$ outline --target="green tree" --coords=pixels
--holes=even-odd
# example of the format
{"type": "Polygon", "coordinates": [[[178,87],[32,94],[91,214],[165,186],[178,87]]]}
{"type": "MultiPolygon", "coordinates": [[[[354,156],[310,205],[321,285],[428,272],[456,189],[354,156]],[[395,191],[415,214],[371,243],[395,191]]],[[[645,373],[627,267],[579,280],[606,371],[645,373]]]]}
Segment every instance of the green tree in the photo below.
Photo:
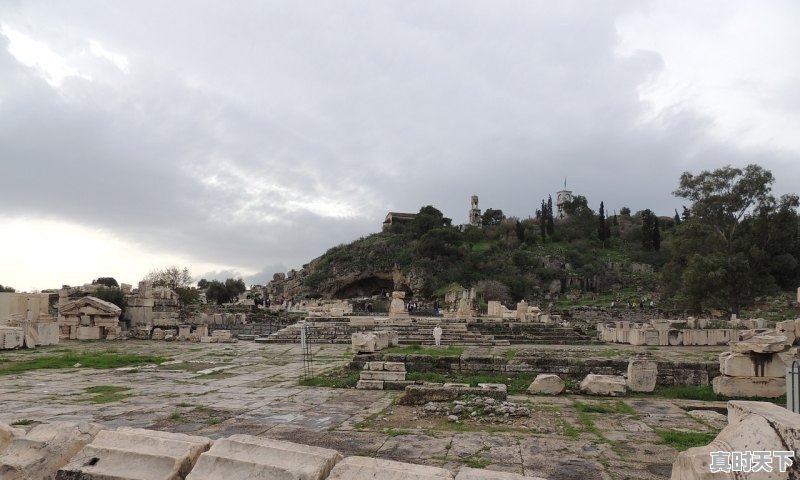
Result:
{"type": "Polygon", "coordinates": [[[554,227],[553,206],[552,200],[551,196],[548,196],[548,200],[546,206],[546,215],[547,227],[546,225],[547,234],[551,236],[553,235],[555,231],[554,227]]]}
{"type": "Polygon", "coordinates": [[[13,288],[9,286],[3,286],[1,283],[0,286],[0,293],[13,293],[17,291],[13,288]]]}
{"type": "Polygon", "coordinates": [[[626,207],[622,207],[620,210],[620,215],[625,216],[630,216],[631,212],[630,208],[626,207]]]}
{"type": "Polygon", "coordinates": [[[604,203],[601,201],[598,217],[599,224],[598,227],[598,237],[602,243],[602,247],[605,248],[605,243],[609,236],[609,229],[607,223],[604,206],[604,203]]]}
{"type": "Polygon", "coordinates": [[[112,287],[120,287],[116,279],[112,277],[100,277],[95,280],[93,280],[92,284],[101,285],[111,288],[112,287]]]}
{"type": "Polygon", "coordinates": [[[671,242],[672,259],[665,268],[664,276],[667,292],[693,310],[705,308],[722,308],[738,314],[742,306],[751,303],[755,295],[777,288],[776,277],[797,279],[797,216],[798,196],[785,194],[778,202],[770,193],[774,178],[770,172],[757,165],[748,165],[743,169],[726,166],[713,171],[704,171],[696,175],[686,171],[681,177],[679,188],[673,193],[692,202],[690,209],[684,208],[685,215],[671,242]]]}
{"type": "Polygon", "coordinates": [[[224,303],[229,303],[246,290],[246,286],[244,282],[241,278],[239,279],[228,278],[224,282],[217,280],[213,280],[209,282],[206,291],[206,296],[209,301],[214,302],[220,305],[224,303]]]}
{"type": "Polygon", "coordinates": [[[202,279],[197,282],[197,287],[200,289],[205,289],[209,286],[210,282],[206,279],[202,279]]]}
{"type": "Polygon", "coordinates": [[[91,295],[102,300],[112,303],[120,308],[124,311],[127,306],[124,296],[120,288],[116,287],[102,287],[97,289],[97,291],[91,295]]]}
{"type": "Polygon", "coordinates": [[[429,206],[422,207],[419,212],[411,223],[411,228],[414,234],[415,238],[419,238],[432,229],[447,227],[451,226],[451,219],[444,217],[441,211],[432,206],[428,205],[429,206]]]}
{"type": "Polygon", "coordinates": [[[504,215],[502,210],[489,208],[482,214],[482,224],[485,226],[494,226],[499,225],[502,221],[506,219],[505,215],[504,215]]]}

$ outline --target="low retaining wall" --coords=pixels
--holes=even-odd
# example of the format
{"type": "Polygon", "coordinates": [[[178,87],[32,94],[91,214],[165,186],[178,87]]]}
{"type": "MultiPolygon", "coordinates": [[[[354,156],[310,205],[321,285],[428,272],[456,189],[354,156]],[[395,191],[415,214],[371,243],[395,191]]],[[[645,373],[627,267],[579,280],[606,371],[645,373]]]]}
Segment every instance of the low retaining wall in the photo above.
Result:
{"type": "MultiPolygon", "coordinates": [[[[496,374],[507,373],[556,374],[562,377],[582,378],[589,373],[609,375],[627,375],[628,359],[580,359],[550,356],[517,356],[510,360],[502,356],[492,355],[433,356],[417,354],[384,354],[378,353],[356,355],[351,363],[351,368],[361,369],[366,361],[380,361],[405,362],[407,372],[431,372],[442,373],[455,372],[464,374],[475,373],[489,373],[496,374]]],[[[718,362],[668,362],[658,361],[657,386],[702,386],[709,385],[712,379],[720,375],[720,367],[718,362]]]]}

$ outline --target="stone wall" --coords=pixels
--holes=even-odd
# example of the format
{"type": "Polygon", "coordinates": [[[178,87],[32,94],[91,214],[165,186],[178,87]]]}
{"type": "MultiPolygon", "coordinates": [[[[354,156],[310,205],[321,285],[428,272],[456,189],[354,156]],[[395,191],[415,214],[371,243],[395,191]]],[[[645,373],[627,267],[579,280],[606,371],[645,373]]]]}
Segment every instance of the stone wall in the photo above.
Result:
{"type": "MultiPolygon", "coordinates": [[[[356,355],[351,363],[351,368],[362,369],[365,362],[374,361],[405,362],[407,372],[468,373],[489,373],[496,374],[507,373],[556,374],[562,377],[570,377],[581,378],[590,373],[608,375],[627,375],[629,359],[579,359],[560,356],[535,356],[521,355],[509,360],[502,356],[490,355],[433,356],[417,354],[382,354],[378,352],[374,354],[356,355]]],[[[700,386],[709,385],[712,379],[720,375],[720,366],[718,362],[668,362],[658,361],[657,386],[700,386]]]]}

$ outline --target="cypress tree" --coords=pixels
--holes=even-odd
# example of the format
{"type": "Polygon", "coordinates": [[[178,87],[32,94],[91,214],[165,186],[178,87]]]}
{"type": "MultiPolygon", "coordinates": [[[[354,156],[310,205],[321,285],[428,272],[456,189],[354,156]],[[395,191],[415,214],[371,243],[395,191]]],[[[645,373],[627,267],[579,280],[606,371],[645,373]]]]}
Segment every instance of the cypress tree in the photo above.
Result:
{"type": "Polygon", "coordinates": [[[599,222],[598,231],[598,237],[602,243],[602,247],[605,248],[605,243],[608,237],[608,231],[606,223],[606,219],[604,207],[604,203],[601,201],[598,218],[599,222]]]}
{"type": "Polygon", "coordinates": [[[551,196],[548,196],[547,207],[547,212],[546,216],[547,220],[547,234],[551,236],[554,234],[554,226],[553,207],[552,200],[551,196]]]}

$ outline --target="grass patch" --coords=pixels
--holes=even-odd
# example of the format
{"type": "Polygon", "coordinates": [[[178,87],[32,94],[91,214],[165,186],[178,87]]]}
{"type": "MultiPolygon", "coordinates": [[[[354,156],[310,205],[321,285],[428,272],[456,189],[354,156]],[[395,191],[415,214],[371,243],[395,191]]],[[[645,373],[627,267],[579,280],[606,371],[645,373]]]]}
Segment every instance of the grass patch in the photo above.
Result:
{"type": "Polygon", "coordinates": [[[518,351],[514,349],[509,349],[504,352],[504,356],[507,361],[511,360],[517,355],[518,351]]]}
{"type": "Polygon", "coordinates": [[[350,388],[355,387],[359,379],[360,372],[356,370],[352,370],[345,367],[340,367],[314,377],[299,380],[299,385],[304,386],[324,387],[335,388],[350,388]]]}
{"type": "Polygon", "coordinates": [[[25,426],[30,425],[35,422],[33,421],[35,420],[27,419],[20,419],[10,424],[13,426],[25,426]]]}
{"type": "Polygon", "coordinates": [[[383,351],[384,353],[405,354],[419,354],[432,356],[436,357],[441,356],[460,356],[464,351],[464,347],[451,346],[443,347],[424,347],[420,345],[409,345],[407,346],[390,348],[383,351]]]}
{"type": "Polygon", "coordinates": [[[579,413],[592,413],[615,414],[637,415],[635,411],[632,407],[621,401],[610,402],[595,404],[588,404],[577,401],[573,403],[575,408],[579,413]]]}
{"type": "Polygon", "coordinates": [[[568,422],[565,420],[561,419],[561,425],[564,430],[564,434],[568,437],[572,439],[578,439],[580,434],[578,430],[568,422]]]}
{"type": "Polygon", "coordinates": [[[5,362],[0,365],[0,375],[8,375],[43,369],[66,369],[75,368],[77,364],[82,368],[109,369],[158,363],[170,360],[166,357],[151,355],[121,354],[113,352],[94,353],[86,352],[80,353],[69,353],[57,355],[45,355],[35,359],[18,362],[5,362]]]}
{"type": "Polygon", "coordinates": [[[464,458],[464,462],[468,467],[481,469],[486,467],[491,464],[490,460],[480,457],[468,457],[464,458]]]}
{"type": "Polygon", "coordinates": [[[92,386],[84,389],[84,391],[94,395],[87,400],[89,403],[98,404],[112,403],[133,396],[128,393],[120,393],[130,390],[129,388],[116,386],[92,386]]]}
{"type": "Polygon", "coordinates": [[[389,437],[394,437],[412,434],[409,430],[403,429],[390,429],[386,432],[389,437]]]}
{"type": "Polygon", "coordinates": [[[176,405],[178,407],[190,407],[194,406],[193,404],[185,402],[181,402],[176,405]]]}
{"type": "Polygon", "coordinates": [[[130,389],[126,387],[112,386],[91,386],[93,387],[88,387],[84,389],[87,393],[98,394],[102,394],[117,393],[128,390],[130,389]]]}
{"type": "Polygon", "coordinates": [[[209,418],[206,423],[209,425],[216,425],[222,422],[222,419],[216,418],[209,418]]]}
{"type": "Polygon", "coordinates": [[[665,444],[675,448],[678,452],[694,447],[707,445],[716,437],[717,433],[691,432],[672,430],[655,429],[661,439],[660,444],[665,444]]]}
{"type": "Polygon", "coordinates": [[[172,421],[181,422],[184,420],[182,414],[178,412],[174,412],[167,418],[172,421]]]}

